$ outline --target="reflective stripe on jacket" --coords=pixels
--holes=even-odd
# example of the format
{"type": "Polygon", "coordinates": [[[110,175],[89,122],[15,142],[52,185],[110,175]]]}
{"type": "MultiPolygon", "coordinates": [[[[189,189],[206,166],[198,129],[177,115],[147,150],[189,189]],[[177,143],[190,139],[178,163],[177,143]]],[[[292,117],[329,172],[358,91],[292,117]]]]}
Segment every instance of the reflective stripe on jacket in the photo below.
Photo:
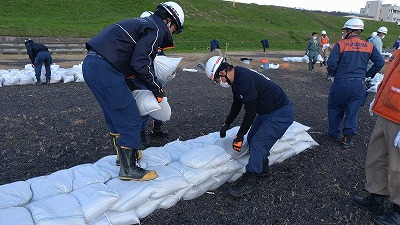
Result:
{"type": "Polygon", "coordinates": [[[400,124],[400,50],[396,50],[393,54],[386,67],[383,81],[381,83],[378,92],[377,92],[372,110],[375,113],[383,117],[396,123],[400,124]]]}

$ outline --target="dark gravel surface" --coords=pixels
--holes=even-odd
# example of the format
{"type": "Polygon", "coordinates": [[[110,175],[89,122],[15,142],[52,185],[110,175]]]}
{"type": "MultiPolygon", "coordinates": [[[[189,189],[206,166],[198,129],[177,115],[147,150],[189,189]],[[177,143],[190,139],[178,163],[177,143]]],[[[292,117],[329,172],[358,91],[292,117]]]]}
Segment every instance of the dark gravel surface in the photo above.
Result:
{"type": "MultiPolygon", "coordinates": [[[[326,81],[326,69],[317,67],[315,72],[306,71],[306,64],[293,63],[290,68],[264,71],[264,73],[286,90],[297,110],[296,121],[311,127],[309,133],[320,145],[299,154],[271,167],[273,179],[268,182],[258,181],[257,186],[252,194],[238,199],[231,197],[227,191],[229,183],[225,184],[211,194],[205,194],[193,200],[187,201],[182,200],[168,210],[157,210],[141,221],[143,225],[168,224],[372,224],[369,215],[353,206],[350,197],[355,194],[364,194],[364,164],[367,146],[376,118],[368,115],[368,105],[362,108],[360,112],[359,134],[356,138],[354,149],[342,150],[337,143],[326,139],[321,135],[327,129],[327,100],[330,81],[326,81]]],[[[0,185],[43,175],[84,163],[93,163],[107,155],[114,154],[100,107],[85,83],[59,84],[37,86],[31,85],[4,87],[0,88],[0,132],[2,136],[0,140],[0,185]]],[[[165,88],[173,113],[170,121],[165,125],[170,132],[169,138],[151,139],[153,146],[160,146],[177,139],[186,140],[217,131],[223,123],[231,103],[231,91],[212,84],[203,74],[178,72],[176,77],[165,88]]],[[[373,97],[368,97],[367,105],[373,97]]],[[[239,125],[240,119],[234,125],[239,125]]],[[[256,69],[260,70],[257,64],[256,69]]]]}

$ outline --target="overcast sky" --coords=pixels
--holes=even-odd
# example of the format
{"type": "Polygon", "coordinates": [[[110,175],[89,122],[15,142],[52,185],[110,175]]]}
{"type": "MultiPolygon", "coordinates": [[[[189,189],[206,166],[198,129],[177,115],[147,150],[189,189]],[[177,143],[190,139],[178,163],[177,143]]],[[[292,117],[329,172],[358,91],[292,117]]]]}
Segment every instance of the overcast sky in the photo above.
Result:
{"type": "MultiPolygon", "coordinates": [[[[366,4],[367,0],[235,0],[235,2],[250,3],[256,3],[262,5],[271,5],[305,9],[327,11],[334,11],[349,12],[358,13],[360,12],[360,8],[364,8],[366,4]]],[[[400,0],[383,0],[383,4],[390,4],[400,6],[400,0]]],[[[228,0],[231,1],[233,0],[228,0]]]]}

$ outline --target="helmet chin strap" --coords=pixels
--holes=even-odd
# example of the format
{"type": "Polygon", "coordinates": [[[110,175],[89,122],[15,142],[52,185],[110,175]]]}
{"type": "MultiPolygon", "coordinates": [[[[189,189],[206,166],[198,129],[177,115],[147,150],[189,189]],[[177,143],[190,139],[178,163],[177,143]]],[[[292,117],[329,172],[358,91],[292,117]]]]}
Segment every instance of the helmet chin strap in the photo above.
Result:
{"type": "Polygon", "coordinates": [[[232,83],[231,81],[227,76],[227,72],[228,74],[227,68],[225,69],[226,75],[224,76],[219,76],[221,77],[225,77],[226,80],[228,84],[232,86],[233,85],[233,81],[232,83]]]}

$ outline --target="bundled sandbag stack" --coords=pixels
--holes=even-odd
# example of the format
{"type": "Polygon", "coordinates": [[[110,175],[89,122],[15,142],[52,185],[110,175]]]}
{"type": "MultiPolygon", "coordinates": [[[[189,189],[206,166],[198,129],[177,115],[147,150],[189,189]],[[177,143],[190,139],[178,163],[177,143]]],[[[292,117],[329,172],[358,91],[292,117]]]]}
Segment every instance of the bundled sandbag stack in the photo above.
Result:
{"type": "MultiPolygon", "coordinates": [[[[140,219],[144,218],[156,209],[166,209],[171,207],[181,200],[190,200],[196,198],[209,191],[215,190],[226,182],[233,182],[243,174],[249,157],[247,143],[245,142],[241,152],[237,152],[232,149],[232,140],[239,127],[234,127],[227,132],[227,138],[219,139],[219,131],[187,141],[176,140],[161,147],[151,147],[143,151],[143,156],[140,162],[141,167],[157,171],[158,177],[154,180],[144,182],[138,181],[121,181],[118,176],[119,168],[115,163],[115,155],[106,156],[93,164],[85,164],[58,171],[46,176],[37,177],[24,181],[20,181],[0,186],[0,224],[5,225],[23,224],[28,225],[71,225],[140,224],[140,219]]],[[[270,163],[274,164],[318,144],[307,133],[308,127],[295,122],[289,128],[284,135],[271,149],[270,163]]]]}

